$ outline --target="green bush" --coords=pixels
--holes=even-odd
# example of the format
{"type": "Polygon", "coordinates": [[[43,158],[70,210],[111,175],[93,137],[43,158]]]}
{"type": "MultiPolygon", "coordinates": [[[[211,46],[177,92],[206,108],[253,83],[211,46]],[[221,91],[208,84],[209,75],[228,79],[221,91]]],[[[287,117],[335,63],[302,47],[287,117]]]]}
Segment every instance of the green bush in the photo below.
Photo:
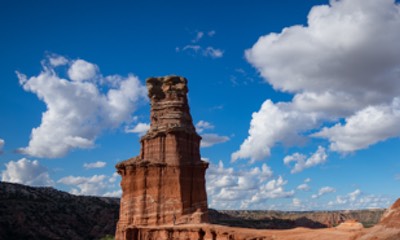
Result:
{"type": "Polygon", "coordinates": [[[103,237],[99,240],[115,240],[114,236],[110,235],[107,235],[103,237]]]}

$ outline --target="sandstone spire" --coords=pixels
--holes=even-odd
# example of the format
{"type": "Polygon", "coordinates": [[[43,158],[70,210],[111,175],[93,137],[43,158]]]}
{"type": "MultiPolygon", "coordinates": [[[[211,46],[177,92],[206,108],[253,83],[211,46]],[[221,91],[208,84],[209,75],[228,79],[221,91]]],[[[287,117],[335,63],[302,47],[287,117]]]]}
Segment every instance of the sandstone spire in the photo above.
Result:
{"type": "Polygon", "coordinates": [[[195,131],[189,109],[187,97],[188,88],[186,78],[175,76],[167,76],[165,77],[151,78],[147,79],[146,83],[151,104],[151,125],[149,130],[141,139],[141,148],[140,155],[117,164],[116,167],[118,172],[122,177],[121,185],[123,193],[121,198],[120,213],[116,236],[116,240],[129,239],[126,235],[130,227],[141,226],[151,226],[178,223],[199,223],[207,221],[207,199],[205,187],[205,172],[209,164],[201,160],[199,150],[201,137],[195,131]]]}

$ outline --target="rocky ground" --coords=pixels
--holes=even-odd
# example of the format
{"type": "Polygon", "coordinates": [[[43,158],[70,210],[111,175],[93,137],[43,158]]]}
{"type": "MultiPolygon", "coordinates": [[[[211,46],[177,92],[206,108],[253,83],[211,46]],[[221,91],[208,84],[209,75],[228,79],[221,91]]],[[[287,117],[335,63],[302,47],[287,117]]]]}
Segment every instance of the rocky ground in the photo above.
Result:
{"type": "MultiPolygon", "coordinates": [[[[18,184],[0,182],[0,240],[19,239],[99,239],[107,235],[113,235],[118,218],[119,204],[119,199],[98,197],[78,196],[46,187],[30,187],[18,184]]],[[[361,230],[333,228],[327,229],[326,226],[335,225],[347,219],[356,219],[368,226],[376,224],[384,211],[381,209],[376,210],[317,212],[291,212],[269,211],[222,211],[210,210],[210,222],[218,225],[207,225],[207,229],[211,228],[222,233],[240,231],[242,235],[253,233],[277,237],[270,239],[315,239],[311,236],[323,234],[331,239],[351,239],[358,234],[365,234],[367,230],[361,230]],[[292,229],[283,231],[275,230],[265,230],[243,229],[244,228],[273,229],[292,229]],[[310,230],[310,228],[323,228],[318,230],[310,230]],[[293,236],[290,238],[284,238],[284,236],[293,236]],[[299,238],[295,236],[306,237],[308,238],[299,238]]],[[[391,235],[396,229],[400,229],[398,222],[392,220],[399,218],[400,201],[387,211],[382,224],[367,231],[391,235]]]]}

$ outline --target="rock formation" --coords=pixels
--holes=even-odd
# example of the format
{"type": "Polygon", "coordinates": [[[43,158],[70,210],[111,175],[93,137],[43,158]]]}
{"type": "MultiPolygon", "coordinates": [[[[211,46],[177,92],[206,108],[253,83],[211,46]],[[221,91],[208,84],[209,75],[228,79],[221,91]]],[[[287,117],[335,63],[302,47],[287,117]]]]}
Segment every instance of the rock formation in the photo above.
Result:
{"type": "Polygon", "coordinates": [[[369,230],[366,234],[362,236],[359,240],[400,240],[400,199],[396,199],[398,200],[388,209],[386,211],[383,215],[380,222],[369,230]]]}
{"type": "Polygon", "coordinates": [[[197,134],[193,125],[187,98],[187,81],[184,77],[172,76],[152,78],[147,79],[146,83],[148,90],[148,95],[151,102],[151,123],[149,131],[140,139],[141,147],[140,155],[119,163],[116,166],[118,172],[122,177],[121,186],[123,190],[120,207],[120,215],[116,233],[116,240],[130,239],[131,229],[140,226],[155,226],[168,224],[197,223],[207,222],[207,199],[205,187],[205,172],[209,164],[201,160],[199,150],[201,137],[197,134]]]}

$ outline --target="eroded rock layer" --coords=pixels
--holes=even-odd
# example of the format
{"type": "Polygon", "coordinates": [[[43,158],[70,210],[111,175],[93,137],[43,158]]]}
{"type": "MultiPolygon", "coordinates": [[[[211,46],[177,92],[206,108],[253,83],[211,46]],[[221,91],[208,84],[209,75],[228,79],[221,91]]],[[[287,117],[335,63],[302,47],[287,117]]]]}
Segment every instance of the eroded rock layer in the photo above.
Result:
{"type": "Polygon", "coordinates": [[[146,82],[151,103],[151,125],[149,130],[141,139],[141,151],[139,156],[121,162],[116,165],[117,171],[122,177],[121,186],[123,191],[120,208],[120,216],[117,228],[116,239],[130,239],[127,235],[127,229],[133,226],[154,226],[167,224],[196,223],[207,222],[207,199],[205,187],[205,172],[209,164],[201,160],[199,151],[201,137],[197,134],[193,125],[187,98],[187,79],[176,76],[168,76],[157,78],[149,78],[146,82]]]}

